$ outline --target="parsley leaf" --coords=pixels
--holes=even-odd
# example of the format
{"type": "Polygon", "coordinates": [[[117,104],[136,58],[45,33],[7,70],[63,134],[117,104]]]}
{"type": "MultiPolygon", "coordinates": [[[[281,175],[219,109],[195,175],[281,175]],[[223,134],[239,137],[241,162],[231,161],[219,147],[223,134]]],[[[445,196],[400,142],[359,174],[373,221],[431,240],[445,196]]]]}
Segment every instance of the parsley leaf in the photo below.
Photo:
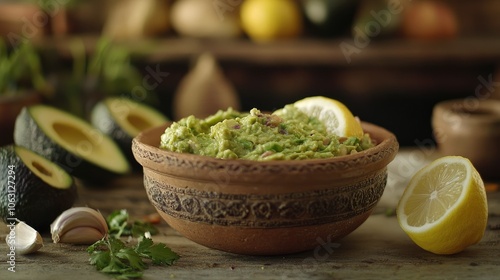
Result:
{"type": "Polygon", "coordinates": [[[163,243],[154,243],[151,238],[146,237],[144,233],[148,232],[152,235],[157,234],[158,230],[151,223],[135,221],[130,223],[128,212],[124,209],[112,212],[106,219],[109,228],[108,235],[102,239],[89,246],[87,250],[90,255],[89,261],[91,265],[94,265],[98,271],[111,275],[118,279],[133,279],[142,277],[142,271],[148,267],[146,260],[155,265],[171,265],[180,257],[163,243]],[[136,246],[128,246],[119,238],[122,236],[128,236],[139,237],[138,242],[136,246]]]}
{"type": "Polygon", "coordinates": [[[121,260],[126,260],[131,268],[135,270],[139,270],[139,271],[144,269],[147,267],[145,263],[142,260],[141,256],[132,248],[124,248],[122,249],[121,249],[115,254],[116,258],[120,259],[121,260]]]}
{"type": "Polygon", "coordinates": [[[108,251],[103,251],[105,252],[95,253],[94,255],[93,251],[90,256],[90,264],[96,266],[97,270],[101,270],[103,269],[110,263],[111,259],[110,252],[108,251]]]}
{"type": "Polygon", "coordinates": [[[152,235],[154,235],[158,234],[158,229],[153,225],[151,223],[145,222],[134,221],[134,222],[131,227],[131,235],[135,237],[143,236],[146,232],[148,232],[152,235]]]}
{"type": "Polygon", "coordinates": [[[129,220],[129,216],[128,212],[124,209],[120,210],[117,210],[111,213],[106,219],[109,229],[109,234],[114,236],[118,238],[121,236],[129,236],[138,237],[143,236],[147,231],[152,235],[158,234],[158,230],[155,226],[150,223],[137,221],[131,222],[129,220]]]}
{"type": "Polygon", "coordinates": [[[154,244],[152,240],[148,238],[143,238],[137,245],[135,250],[143,257],[148,258],[152,260],[153,264],[158,265],[172,265],[180,257],[164,244],[160,243],[154,244]]]}
{"type": "Polygon", "coordinates": [[[125,230],[128,224],[128,220],[129,216],[126,210],[122,209],[123,210],[117,210],[111,213],[106,219],[109,229],[109,234],[114,234],[116,238],[121,236],[125,230]]]}
{"type": "Polygon", "coordinates": [[[171,265],[180,257],[163,243],[155,243],[149,238],[142,238],[135,247],[129,247],[119,239],[111,235],[104,238],[89,246],[87,250],[90,255],[90,264],[96,266],[97,270],[114,276],[118,279],[132,279],[142,277],[142,271],[148,267],[143,259],[150,259],[154,265],[171,265]]]}

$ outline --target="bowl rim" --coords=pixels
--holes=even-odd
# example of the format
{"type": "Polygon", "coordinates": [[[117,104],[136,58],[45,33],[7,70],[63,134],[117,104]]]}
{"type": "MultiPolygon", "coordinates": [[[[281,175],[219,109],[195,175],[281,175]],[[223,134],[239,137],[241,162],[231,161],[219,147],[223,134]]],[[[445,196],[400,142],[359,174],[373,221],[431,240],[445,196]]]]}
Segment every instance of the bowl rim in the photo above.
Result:
{"type": "Polygon", "coordinates": [[[363,151],[348,155],[318,159],[284,160],[273,160],[263,161],[244,159],[222,159],[208,156],[184,153],[174,152],[159,148],[160,137],[157,137],[158,144],[155,146],[144,140],[149,136],[163,131],[173,122],[169,121],[159,126],[143,131],[132,140],[132,149],[134,156],[139,163],[144,166],[145,161],[150,160],[159,160],[159,158],[152,159],[153,153],[158,157],[163,157],[163,161],[169,159],[177,162],[180,160],[190,162],[202,161],[208,165],[216,168],[222,164],[227,165],[237,165],[261,167],[273,167],[286,165],[303,166],[313,166],[329,164],[344,166],[346,170],[350,166],[340,164],[346,162],[351,162],[355,165],[361,159],[367,157],[374,157],[373,162],[386,161],[387,165],[394,158],[399,148],[399,144],[395,135],[386,129],[377,125],[367,122],[361,122],[364,131],[369,134],[376,142],[376,146],[363,151]],[[150,157],[146,159],[139,156],[141,150],[146,152],[150,157]]]}

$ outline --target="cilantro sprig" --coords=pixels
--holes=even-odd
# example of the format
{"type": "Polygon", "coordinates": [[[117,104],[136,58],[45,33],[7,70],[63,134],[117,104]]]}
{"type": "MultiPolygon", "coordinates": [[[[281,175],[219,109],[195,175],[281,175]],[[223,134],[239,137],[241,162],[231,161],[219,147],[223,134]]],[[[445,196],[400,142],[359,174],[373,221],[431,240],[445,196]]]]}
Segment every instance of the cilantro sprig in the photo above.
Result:
{"type": "Polygon", "coordinates": [[[151,224],[147,222],[133,221],[133,222],[129,220],[129,215],[126,209],[120,209],[122,210],[117,210],[111,213],[106,219],[109,229],[109,234],[114,236],[118,238],[121,236],[129,236],[138,237],[143,236],[147,231],[152,235],[158,234],[158,229],[151,224]]]}
{"type": "Polygon", "coordinates": [[[137,221],[131,222],[127,211],[123,209],[112,212],[106,219],[109,230],[107,235],[87,248],[87,251],[90,255],[90,264],[95,266],[98,271],[114,276],[117,279],[134,279],[141,278],[144,270],[148,267],[149,262],[155,265],[161,265],[165,266],[172,265],[175,261],[179,259],[179,255],[174,252],[163,243],[154,243],[147,233],[154,235],[158,233],[158,229],[150,223],[137,221]],[[135,246],[128,245],[119,238],[123,236],[131,236],[137,238],[138,242],[135,246]]]}
{"type": "Polygon", "coordinates": [[[172,265],[175,261],[179,259],[179,255],[174,252],[163,243],[154,243],[151,238],[142,237],[135,247],[129,247],[119,239],[113,236],[107,236],[88,247],[87,251],[90,255],[90,264],[96,266],[98,271],[115,276],[116,279],[133,279],[142,277],[142,271],[148,267],[144,259],[149,259],[153,265],[172,265]]]}

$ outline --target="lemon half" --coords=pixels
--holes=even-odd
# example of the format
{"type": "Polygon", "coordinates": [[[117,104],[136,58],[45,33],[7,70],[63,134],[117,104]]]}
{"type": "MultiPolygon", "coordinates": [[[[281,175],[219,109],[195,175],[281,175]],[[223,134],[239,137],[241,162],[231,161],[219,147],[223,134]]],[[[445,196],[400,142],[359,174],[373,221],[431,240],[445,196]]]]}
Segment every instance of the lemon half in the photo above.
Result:
{"type": "Polygon", "coordinates": [[[329,133],[342,137],[349,137],[354,136],[359,138],[363,137],[363,130],[360,123],[346,106],[339,101],[321,96],[310,97],[305,98],[294,103],[294,106],[311,117],[317,118],[324,123],[329,133]]]}
{"type": "Polygon", "coordinates": [[[483,181],[471,162],[467,158],[456,156],[445,156],[434,161],[417,172],[411,179],[400,200],[397,209],[397,218],[401,227],[416,244],[426,250],[438,254],[452,254],[460,252],[469,246],[478,243],[484,234],[487,223],[488,213],[487,199],[483,181]]]}

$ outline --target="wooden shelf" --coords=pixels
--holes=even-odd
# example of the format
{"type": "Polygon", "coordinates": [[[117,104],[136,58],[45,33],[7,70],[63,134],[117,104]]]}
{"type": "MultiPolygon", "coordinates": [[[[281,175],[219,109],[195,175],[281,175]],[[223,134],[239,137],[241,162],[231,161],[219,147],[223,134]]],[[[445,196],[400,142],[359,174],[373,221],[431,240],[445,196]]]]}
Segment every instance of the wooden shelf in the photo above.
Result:
{"type": "MultiPolygon", "coordinates": [[[[350,38],[342,38],[330,40],[309,39],[261,44],[252,42],[246,39],[218,40],[207,40],[172,37],[174,38],[150,39],[115,43],[126,48],[138,59],[145,59],[156,62],[175,61],[189,59],[203,52],[211,52],[222,61],[230,61],[255,64],[270,65],[282,64],[339,66],[343,67],[365,65],[388,65],[401,66],[427,63],[432,64],[447,63],[458,64],[462,63],[473,64],[488,64],[500,62],[500,38],[465,38],[447,41],[427,42],[421,42],[397,39],[387,40],[373,40],[365,47],[356,48],[354,41],[350,38]],[[343,43],[348,44],[360,51],[351,55],[351,63],[348,62],[340,46],[343,43]]],[[[68,46],[70,41],[77,38],[44,38],[38,42],[41,47],[48,49],[56,49],[62,54],[69,55],[68,46]]],[[[93,51],[99,37],[81,37],[89,51],[93,51]]]]}
{"type": "MultiPolygon", "coordinates": [[[[480,84],[478,77],[488,78],[496,72],[500,61],[500,39],[490,38],[472,38],[441,42],[415,42],[400,40],[375,40],[357,54],[353,54],[351,63],[347,62],[338,45],[345,40],[317,40],[313,39],[267,44],[257,44],[245,39],[233,40],[201,40],[176,38],[116,43],[130,50],[138,69],[159,68],[163,72],[168,72],[169,76],[158,88],[161,105],[167,115],[172,112],[172,100],[179,83],[189,70],[193,58],[204,52],[210,52],[216,56],[226,76],[235,86],[245,110],[255,107],[265,110],[272,110],[309,95],[324,95],[341,100],[362,118],[383,126],[396,133],[402,145],[413,145],[415,139],[432,139],[430,120],[433,104],[442,100],[475,96],[475,90],[480,84]]],[[[57,56],[69,57],[68,44],[73,37],[39,41],[40,47],[47,51],[57,52],[57,56]]],[[[88,52],[93,52],[98,37],[83,37],[88,52]]],[[[496,94],[500,95],[500,88],[496,94]]]]}

